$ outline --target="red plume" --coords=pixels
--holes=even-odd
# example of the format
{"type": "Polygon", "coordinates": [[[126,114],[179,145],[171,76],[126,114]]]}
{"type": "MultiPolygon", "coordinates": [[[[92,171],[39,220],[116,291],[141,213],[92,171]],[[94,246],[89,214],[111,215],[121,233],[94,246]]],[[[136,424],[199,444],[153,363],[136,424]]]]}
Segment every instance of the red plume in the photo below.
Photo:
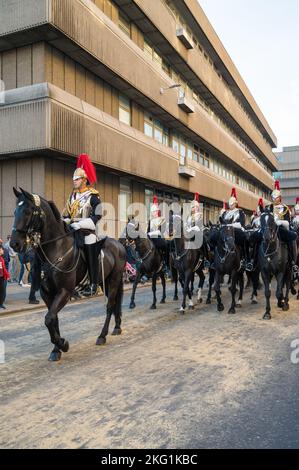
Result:
{"type": "Polygon", "coordinates": [[[253,214],[254,216],[258,214],[257,213],[256,210],[253,210],[253,214]]]}
{"type": "Polygon", "coordinates": [[[263,208],[264,207],[264,203],[263,198],[260,198],[258,202],[258,206],[259,206],[263,208]]]}
{"type": "Polygon", "coordinates": [[[199,194],[197,191],[195,194],[195,199],[194,200],[198,202],[199,202],[199,194]]]}
{"type": "Polygon", "coordinates": [[[233,197],[237,198],[236,190],[237,189],[233,187],[231,193],[231,197],[233,197]]]}
{"type": "Polygon", "coordinates": [[[299,197],[297,197],[296,200],[296,204],[299,204],[299,197]]]}
{"type": "Polygon", "coordinates": [[[228,203],[224,201],[223,205],[223,209],[228,210],[228,203]]]}
{"type": "Polygon", "coordinates": [[[153,198],[153,204],[158,204],[158,198],[159,197],[155,196],[153,198]]]}
{"type": "Polygon", "coordinates": [[[276,180],[275,183],[275,190],[280,190],[280,184],[279,180],[276,180]]]}
{"type": "Polygon", "coordinates": [[[94,166],[90,160],[90,157],[86,154],[80,154],[78,158],[77,164],[77,168],[83,168],[87,176],[87,178],[90,184],[96,183],[97,180],[95,167],[94,166]]]}

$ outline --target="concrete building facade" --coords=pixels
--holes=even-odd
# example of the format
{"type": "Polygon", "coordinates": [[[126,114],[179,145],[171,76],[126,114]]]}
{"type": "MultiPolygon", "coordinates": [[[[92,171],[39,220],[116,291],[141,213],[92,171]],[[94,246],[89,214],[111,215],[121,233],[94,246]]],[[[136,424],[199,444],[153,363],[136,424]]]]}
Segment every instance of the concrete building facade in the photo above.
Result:
{"type": "Polygon", "coordinates": [[[281,189],[284,202],[292,208],[296,203],[296,198],[299,197],[299,146],[291,146],[289,147],[283,147],[282,152],[277,152],[276,154],[278,161],[279,167],[278,171],[274,176],[280,180],[281,189]]]}
{"type": "Polygon", "coordinates": [[[10,233],[15,203],[11,186],[19,186],[53,200],[61,211],[72,186],[72,177],[77,155],[83,152],[89,154],[97,169],[98,177],[97,187],[103,200],[112,204],[118,209],[109,224],[116,227],[126,219],[125,206],[118,207],[118,194],[124,195],[127,207],[131,202],[142,202],[149,206],[154,193],[161,202],[190,201],[197,190],[204,205],[205,219],[215,220],[224,200],[228,199],[232,185],[237,188],[240,205],[249,212],[255,208],[259,197],[268,199],[273,186],[273,171],[277,171],[277,160],[271,149],[277,146],[276,137],[197,1],[193,0],[62,0],[0,0],[0,69],[3,91],[0,98],[0,235],[10,233]]]}

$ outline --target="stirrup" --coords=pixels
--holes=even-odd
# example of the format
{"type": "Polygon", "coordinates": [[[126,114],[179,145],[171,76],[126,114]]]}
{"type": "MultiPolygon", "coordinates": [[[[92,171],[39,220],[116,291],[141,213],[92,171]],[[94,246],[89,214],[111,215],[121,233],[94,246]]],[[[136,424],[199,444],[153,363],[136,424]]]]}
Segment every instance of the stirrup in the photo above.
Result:
{"type": "Polygon", "coordinates": [[[252,262],[247,262],[246,265],[246,271],[251,272],[253,271],[254,266],[252,262]]]}
{"type": "Polygon", "coordinates": [[[97,294],[98,286],[95,284],[89,284],[89,285],[85,287],[81,294],[86,297],[91,297],[96,295],[97,294]]]}

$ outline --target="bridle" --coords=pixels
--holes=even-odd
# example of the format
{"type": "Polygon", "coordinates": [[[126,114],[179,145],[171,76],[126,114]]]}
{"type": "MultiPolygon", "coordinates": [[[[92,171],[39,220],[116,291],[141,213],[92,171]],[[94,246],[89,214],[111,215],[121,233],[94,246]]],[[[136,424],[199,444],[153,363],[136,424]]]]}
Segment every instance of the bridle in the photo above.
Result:
{"type": "MultiPolygon", "coordinates": [[[[266,250],[264,250],[265,240],[263,240],[262,246],[263,256],[269,258],[270,258],[276,254],[278,250],[279,243],[278,234],[279,227],[277,224],[275,231],[274,237],[270,237],[273,239],[269,240],[269,241],[266,247],[266,250]],[[275,240],[275,250],[271,252],[268,252],[269,249],[271,245],[275,240]]],[[[263,235],[263,239],[264,237],[264,229],[265,228],[261,227],[261,231],[263,235]]],[[[269,229],[269,227],[268,226],[264,227],[269,229]]]]}
{"type": "MultiPolygon", "coordinates": [[[[218,246],[216,246],[215,251],[217,253],[221,264],[224,264],[227,259],[230,255],[235,253],[235,240],[234,236],[231,235],[227,237],[227,236],[224,237],[222,231],[221,233],[221,228],[220,226],[219,232],[220,230],[220,239],[224,244],[222,247],[222,248],[224,252],[224,256],[221,256],[219,252],[218,246]],[[229,248],[227,244],[227,241],[230,239],[234,240],[234,246],[233,248],[229,248]]],[[[226,227],[226,225],[221,226],[223,227],[226,227]]]]}
{"type": "MultiPolygon", "coordinates": [[[[56,261],[52,262],[48,257],[42,247],[44,245],[49,244],[74,234],[70,231],[52,239],[41,242],[41,231],[44,219],[46,215],[44,211],[41,206],[41,200],[39,195],[32,194],[34,205],[34,209],[31,216],[30,220],[26,228],[21,229],[17,229],[13,226],[12,230],[16,232],[25,234],[26,238],[25,243],[27,250],[26,251],[32,248],[36,250],[39,249],[42,255],[48,264],[54,269],[62,273],[67,274],[72,272],[77,268],[80,257],[80,252],[78,249],[78,256],[75,262],[72,267],[65,270],[60,269],[57,264],[62,262],[66,257],[73,249],[73,245],[66,251],[62,257],[58,257],[56,261]]],[[[38,257],[40,256],[37,250],[38,257]]]]}

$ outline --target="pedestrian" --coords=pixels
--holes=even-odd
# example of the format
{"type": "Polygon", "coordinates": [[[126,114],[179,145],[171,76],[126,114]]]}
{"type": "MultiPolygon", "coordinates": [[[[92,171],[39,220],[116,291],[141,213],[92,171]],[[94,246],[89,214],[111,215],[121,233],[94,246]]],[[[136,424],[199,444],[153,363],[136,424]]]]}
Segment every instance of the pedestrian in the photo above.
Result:
{"type": "MultiPolygon", "coordinates": [[[[2,245],[3,246],[3,250],[4,252],[3,257],[5,265],[6,268],[9,273],[9,269],[10,259],[9,252],[8,248],[5,247],[5,244],[3,245],[3,242],[0,238],[0,245],[2,245]]],[[[4,297],[3,302],[4,302],[6,298],[7,284],[7,282],[9,281],[5,280],[4,285],[4,297]]]]}
{"type": "Polygon", "coordinates": [[[7,235],[7,240],[4,245],[4,249],[5,247],[9,252],[10,263],[9,264],[10,282],[17,282],[18,272],[19,269],[18,264],[18,258],[17,254],[12,248],[10,245],[10,241],[11,237],[10,235],[7,235]]]}
{"type": "Polygon", "coordinates": [[[40,288],[41,276],[41,262],[39,257],[35,251],[31,249],[28,253],[28,256],[30,263],[29,282],[30,280],[31,286],[29,296],[29,304],[39,304],[39,300],[36,297],[36,292],[38,292],[40,288]]]}
{"type": "Polygon", "coordinates": [[[5,262],[3,257],[4,253],[4,250],[3,245],[0,245],[0,307],[1,309],[5,309],[4,303],[6,291],[5,286],[6,281],[9,279],[9,273],[5,265],[5,262]]]}

